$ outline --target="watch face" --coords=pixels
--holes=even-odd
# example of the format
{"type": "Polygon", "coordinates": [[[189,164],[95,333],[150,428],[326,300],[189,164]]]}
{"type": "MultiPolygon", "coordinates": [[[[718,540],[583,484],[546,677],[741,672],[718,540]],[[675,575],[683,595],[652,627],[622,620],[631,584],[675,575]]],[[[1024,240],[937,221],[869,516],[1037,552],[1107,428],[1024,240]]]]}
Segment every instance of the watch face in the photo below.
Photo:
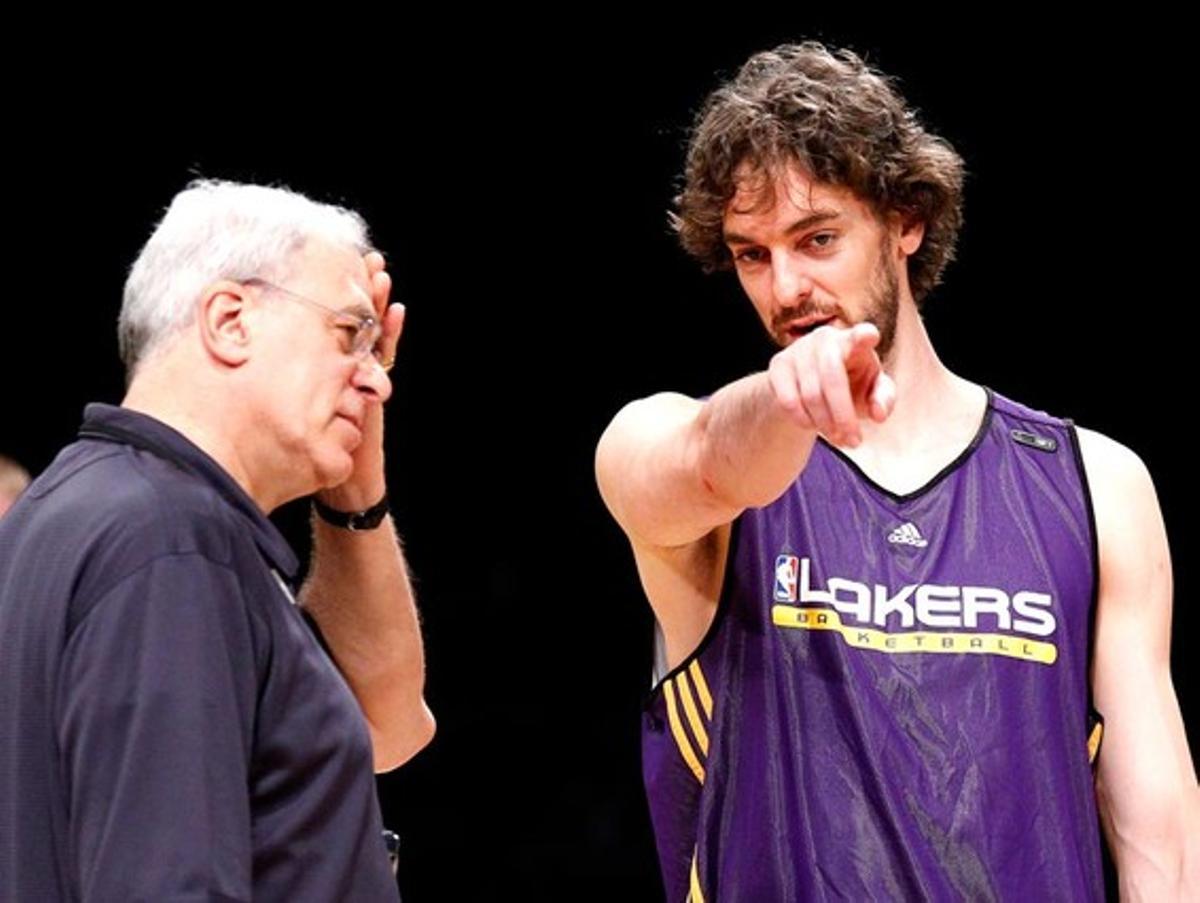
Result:
{"type": "Polygon", "coordinates": [[[378,526],[389,511],[388,503],[386,496],[381,502],[362,512],[356,513],[351,517],[349,527],[353,530],[359,530],[372,529],[378,526]]]}

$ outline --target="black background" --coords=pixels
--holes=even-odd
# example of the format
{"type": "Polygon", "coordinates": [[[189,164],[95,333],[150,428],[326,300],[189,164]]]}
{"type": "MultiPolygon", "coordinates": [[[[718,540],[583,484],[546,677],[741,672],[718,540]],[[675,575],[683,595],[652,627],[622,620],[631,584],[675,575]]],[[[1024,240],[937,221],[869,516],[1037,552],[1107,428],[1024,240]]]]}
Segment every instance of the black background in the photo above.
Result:
{"type": "MultiPolygon", "coordinates": [[[[1186,130],[1192,79],[1168,21],[1140,26],[1096,20],[1060,27],[982,14],[970,30],[951,22],[819,22],[756,12],[751,24],[659,25],[594,16],[568,24],[553,17],[427,24],[339,21],[301,35],[204,23],[135,48],[98,47],[78,32],[33,68],[9,68],[7,165],[9,214],[2,449],[39,471],[71,437],[87,400],[119,401],[123,390],[114,327],[125,271],[173,194],[195,175],[277,183],[360,210],[385,253],[408,316],[387,424],[391,496],[417,583],[428,654],[428,698],[440,724],[435,742],[402,770],[380,779],[386,821],[404,835],[402,886],[409,901],[474,898],[488,888],[520,899],[655,898],[660,892],[639,775],[638,712],[648,686],[652,623],[623,540],[595,492],[591,456],[602,427],[625,401],[665,388],[700,395],[765,364],[770,348],[732,276],[704,277],[676,246],[665,219],[692,114],[709,90],[753,51],[807,36],[851,46],[895,77],[928,123],[963,154],[970,169],[959,258],[924,310],[934,344],[950,369],[1024,402],[1105,432],[1139,452],[1154,475],[1172,543],[1176,578],[1174,661],[1177,688],[1196,748],[1200,697],[1187,676],[1196,582],[1185,433],[1194,418],[1194,179],[1186,130]]],[[[284,509],[278,519],[298,548],[307,543],[303,503],[284,509]]]]}

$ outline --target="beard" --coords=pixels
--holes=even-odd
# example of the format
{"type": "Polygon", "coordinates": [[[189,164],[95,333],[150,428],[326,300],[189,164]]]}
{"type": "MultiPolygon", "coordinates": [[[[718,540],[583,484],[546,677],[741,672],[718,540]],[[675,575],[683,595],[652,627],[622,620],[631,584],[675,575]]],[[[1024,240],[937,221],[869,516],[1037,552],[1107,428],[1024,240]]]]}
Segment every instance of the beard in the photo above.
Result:
{"type": "Polygon", "coordinates": [[[792,322],[805,318],[825,319],[835,317],[850,326],[866,321],[876,326],[881,336],[875,350],[881,361],[886,363],[894,343],[897,326],[899,306],[899,281],[895,269],[889,262],[893,242],[889,239],[881,239],[875,263],[866,288],[866,297],[861,316],[854,320],[839,304],[823,305],[810,298],[800,304],[780,309],[773,315],[770,330],[773,339],[781,348],[794,339],[788,328],[792,322]]]}
{"type": "Polygon", "coordinates": [[[888,241],[885,246],[881,246],[876,267],[868,290],[869,296],[869,303],[862,320],[873,323],[879,330],[881,336],[875,351],[882,362],[887,362],[894,343],[896,333],[899,307],[899,281],[895,269],[889,262],[892,241],[888,241]]]}

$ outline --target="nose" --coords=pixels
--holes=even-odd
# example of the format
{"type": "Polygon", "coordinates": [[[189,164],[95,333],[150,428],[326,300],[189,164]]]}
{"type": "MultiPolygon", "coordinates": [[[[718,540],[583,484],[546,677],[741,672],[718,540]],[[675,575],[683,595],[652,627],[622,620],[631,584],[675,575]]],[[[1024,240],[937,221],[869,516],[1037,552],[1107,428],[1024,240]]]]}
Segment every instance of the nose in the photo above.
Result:
{"type": "Polygon", "coordinates": [[[772,288],[777,305],[784,308],[793,307],[807,299],[813,292],[813,282],[802,262],[793,254],[781,254],[773,256],[772,267],[772,288]]]}
{"type": "Polygon", "coordinates": [[[392,392],[392,383],[382,364],[373,354],[367,354],[359,361],[352,377],[351,382],[355,389],[371,400],[381,403],[385,402],[389,399],[392,392]]]}

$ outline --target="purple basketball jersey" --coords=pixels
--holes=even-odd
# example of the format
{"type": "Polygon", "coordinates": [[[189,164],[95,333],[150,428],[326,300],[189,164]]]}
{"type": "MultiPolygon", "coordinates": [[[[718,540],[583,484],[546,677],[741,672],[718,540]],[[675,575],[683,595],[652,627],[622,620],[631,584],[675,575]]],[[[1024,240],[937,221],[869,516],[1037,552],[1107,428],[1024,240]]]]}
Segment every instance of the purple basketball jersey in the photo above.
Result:
{"type": "Polygon", "coordinates": [[[647,706],[643,728],[643,768],[667,897],[671,901],[930,900],[1101,900],[1103,889],[1099,834],[1088,748],[1090,635],[1097,565],[1090,503],[1073,426],[989,393],[987,412],[971,447],[922,489],[900,497],[879,488],[842,454],[820,441],[798,481],[766,508],[748,510],[735,522],[722,597],[714,623],[697,651],[658,684],[647,706]]]}

